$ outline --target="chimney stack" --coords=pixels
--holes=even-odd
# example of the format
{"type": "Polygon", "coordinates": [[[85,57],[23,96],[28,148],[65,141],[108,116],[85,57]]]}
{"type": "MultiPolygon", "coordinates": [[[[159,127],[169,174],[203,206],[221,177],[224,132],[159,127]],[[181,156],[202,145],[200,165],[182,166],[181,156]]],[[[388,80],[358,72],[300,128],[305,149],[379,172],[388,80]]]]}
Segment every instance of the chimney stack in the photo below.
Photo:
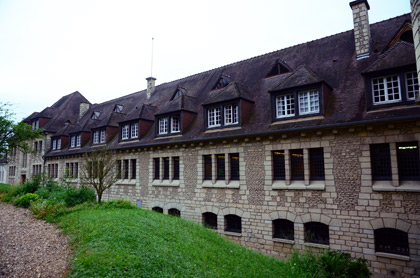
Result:
{"type": "Polygon", "coordinates": [[[155,90],[155,84],[156,78],[152,77],[148,77],[147,79],[146,77],[147,83],[147,99],[149,99],[155,90]]]}
{"type": "Polygon", "coordinates": [[[357,59],[361,59],[369,57],[370,49],[370,28],[369,24],[368,11],[370,7],[367,0],[357,0],[349,3],[353,13],[354,29],[355,48],[356,50],[357,59]]]}
{"type": "Polygon", "coordinates": [[[79,119],[89,110],[90,106],[90,105],[91,104],[82,102],[80,103],[79,114],[79,119]]]}

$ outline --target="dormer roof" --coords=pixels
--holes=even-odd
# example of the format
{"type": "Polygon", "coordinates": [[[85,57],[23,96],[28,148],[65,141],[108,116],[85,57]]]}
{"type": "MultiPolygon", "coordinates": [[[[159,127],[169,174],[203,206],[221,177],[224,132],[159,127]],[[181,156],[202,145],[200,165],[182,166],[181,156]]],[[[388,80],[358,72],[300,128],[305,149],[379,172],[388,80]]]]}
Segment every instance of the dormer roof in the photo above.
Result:
{"type": "Polygon", "coordinates": [[[168,102],[160,109],[158,111],[156,115],[159,115],[173,112],[182,111],[187,111],[195,113],[197,113],[197,99],[193,97],[189,96],[185,94],[182,94],[181,96],[168,102]]]}
{"type": "Polygon", "coordinates": [[[319,83],[323,81],[318,75],[308,68],[303,65],[299,67],[290,75],[279,84],[270,90],[270,92],[284,90],[297,87],[314,84],[319,83]]]}
{"type": "Polygon", "coordinates": [[[152,121],[154,120],[154,116],[156,109],[156,107],[149,105],[145,104],[141,104],[141,106],[139,107],[135,107],[132,112],[131,112],[121,121],[119,122],[125,122],[140,119],[152,121]]]}
{"type": "Polygon", "coordinates": [[[395,45],[378,57],[378,59],[365,70],[364,69],[363,73],[367,73],[379,71],[403,66],[412,65],[416,63],[414,48],[414,45],[405,41],[398,41],[395,45]]]}
{"type": "Polygon", "coordinates": [[[222,102],[241,98],[246,100],[253,101],[251,93],[248,87],[245,85],[234,81],[230,83],[225,87],[218,90],[214,90],[209,92],[206,99],[202,104],[202,105],[206,105],[214,103],[222,102]]]}

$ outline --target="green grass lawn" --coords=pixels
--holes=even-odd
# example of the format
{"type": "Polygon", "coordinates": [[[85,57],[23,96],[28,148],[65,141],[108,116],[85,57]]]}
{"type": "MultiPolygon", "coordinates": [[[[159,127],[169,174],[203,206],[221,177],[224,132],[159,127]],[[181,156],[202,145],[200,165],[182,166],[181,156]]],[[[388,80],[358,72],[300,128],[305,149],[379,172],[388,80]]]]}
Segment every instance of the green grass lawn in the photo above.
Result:
{"type": "Polygon", "coordinates": [[[6,184],[0,183],[0,193],[6,193],[10,191],[11,191],[12,188],[10,184],[6,184]]]}
{"type": "Polygon", "coordinates": [[[88,209],[74,212],[64,216],[59,220],[66,233],[72,234],[71,240],[75,247],[75,256],[72,260],[72,270],[69,277],[284,277],[286,264],[280,261],[249,250],[231,242],[221,237],[212,231],[186,220],[141,209],[88,209]]]}

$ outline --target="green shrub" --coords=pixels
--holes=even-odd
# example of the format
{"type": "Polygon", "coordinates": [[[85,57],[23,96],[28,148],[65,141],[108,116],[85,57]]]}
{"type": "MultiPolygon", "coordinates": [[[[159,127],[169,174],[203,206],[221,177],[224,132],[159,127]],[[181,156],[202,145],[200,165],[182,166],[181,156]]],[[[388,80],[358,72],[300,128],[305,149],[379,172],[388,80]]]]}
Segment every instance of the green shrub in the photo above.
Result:
{"type": "Polygon", "coordinates": [[[40,188],[39,183],[31,181],[28,181],[18,186],[14,189],[12,194],[15,196],[20,196],[24,195],[28,193],[34,193],[40,188]]]}
{"type": "Polygon", "coordinates": [[[28,193],[26,194],[21,196],[17,198],[14,202],[15,205],[19,207],[26,208],[27,208],[30,206],[31,202],[37,201],[39,198],[40,197],[36,194],[32,193],[28,193]]]}
{"type": "Polygon", "coordinates": [[[116,200],[114,201],[110,201],[101,203],[101,207],[106,208],[116,208],[129,209],[133,209],[137,207],[130,202],[131,201],[123,200],[116,200]]]}
{"type": "Polygon", "coordinates": [[[30,208],[30,209],[37,219],[44,219],[50,222],[55,222],[56,218],[66,213],[66,209],[63,203],[57,203],[56,201],[50,200],[38,200],[36,201],[31,203],[30,208]]]}
{"type": "Polygon", "coordinates": [[[81,188],[67,187],[65,190],[64,201],[67,207],[72,207],[86,202],[90,202],[95,201],[96,195],[95,196],[95,191],[91,188],[90,188],[83,186],[81,188]]]}
{"type": "Polygon", "coordinates": [[[306,277],[329,278],[366,278],[370,277],[370,272],[367,265],[367,261],[365,259],[357,258],[352,258],[350,254],[339,251],[335,251],[327,250],[325,253],[318,257],[310,252],[306,254],[300,255],[298,253],[294,253],[291,258],[287,263],[289,264],[289,276],[294,277],[306,277]]]}
{"type": "Polygon", "coordinates": [[[4,193],[5,194],[10,192],[11,190],[12,192],[12,186],[9,184],[1,184],[0,182],[0,194],[4,193]]]}

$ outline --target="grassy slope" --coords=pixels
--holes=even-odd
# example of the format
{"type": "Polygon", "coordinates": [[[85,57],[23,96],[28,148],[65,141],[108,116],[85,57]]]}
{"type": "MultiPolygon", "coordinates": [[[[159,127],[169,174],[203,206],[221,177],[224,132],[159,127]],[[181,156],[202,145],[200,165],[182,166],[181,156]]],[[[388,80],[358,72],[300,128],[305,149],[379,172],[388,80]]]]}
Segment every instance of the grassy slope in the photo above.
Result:
{"type": "Polygon", "coordinates": [[[71,213],[63,217],[60,221],[66,232],[73,235],[72,240],[76,247],[76,254],[72,261],[72,271],[69,277],[282,277],[284,272],[288,272],[282,262],[239,246],[222,238],[210,230],[185,220],[149,211],[138,209],[90,209],[71,213]]]}

